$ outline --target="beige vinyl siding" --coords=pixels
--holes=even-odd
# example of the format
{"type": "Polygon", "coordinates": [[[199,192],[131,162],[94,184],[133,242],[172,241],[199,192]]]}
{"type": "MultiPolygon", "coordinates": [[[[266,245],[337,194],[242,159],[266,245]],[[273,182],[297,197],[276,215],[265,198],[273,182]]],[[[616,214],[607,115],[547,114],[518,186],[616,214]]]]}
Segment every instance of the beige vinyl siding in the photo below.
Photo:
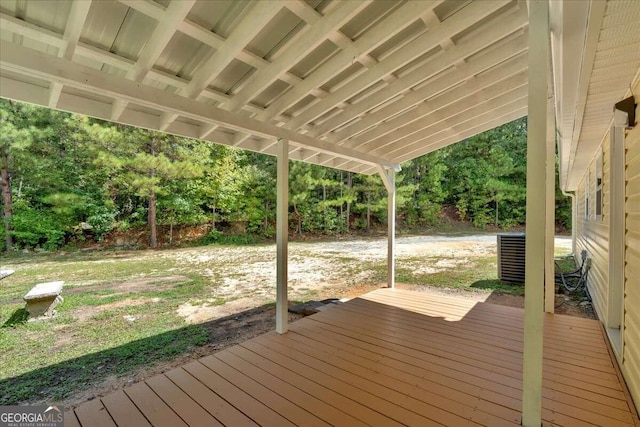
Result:
{"type": "MultiPolygon", "coordinates": [[[[626,152],[626,198],[625,209],[626,213],[625,254],[625,287],[623,347],[623,353],[622,370],[637,408],[640,410],[640,125],[636,125],[636,127],[628,131],[625,138],[626,152]]],[[[634,93],[638,94],[640,90],[640,80],[635,84],[634,93]]],[[[640,110],[636,109],[636,121],[640,110]]]]}
{"type": "Polygon", "coordinates": [[[605,320],[607,313],[608,281],[608,253],[609,231],[608,223],[609,205],[609,195],[607,189],[609,174],[609,142],[608,135],[603,141],[602,157],[596,155],[589,167],[590,176],[588,180],[586,172],[581,181],[578,191],[578,211],[576,237],[577,259],[580,260],[580,254],[582,250],[586,250],[588,256],[592,261],[588,279],[589,291],[593,299],[594,306],[600,320],[605,320]],[[603,195],[602,219],[596,219],[596,191],[596,161],[600,161],[602,158],[603,195]],[[587,190],[589,194],[589,218],[585,220],[585,197],[587,190]],[[590,188],[585,188],[588,181],[590,188]]]}

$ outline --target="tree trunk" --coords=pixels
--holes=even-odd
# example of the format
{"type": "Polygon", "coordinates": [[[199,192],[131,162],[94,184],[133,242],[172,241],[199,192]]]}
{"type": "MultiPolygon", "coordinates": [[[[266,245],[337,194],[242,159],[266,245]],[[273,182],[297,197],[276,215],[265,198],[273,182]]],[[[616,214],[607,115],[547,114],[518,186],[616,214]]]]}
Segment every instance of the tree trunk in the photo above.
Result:
{"type": "Polygon", "coordinates": [[[496,207],[495,210],[495,226],[498,227],[499,221],[499,207],[498,200],[496,197],[495,202],[496,207]]]}
{"type": "Polygon", "coordinates": [[[152,189],[149,194],[148,211],[148,222],[150,233],[150,248],[157,248],[158,243],[157,240],[156,214],[156,197],[155,190],[152,189]]]}
{"type": "Polygon", "coordinates": [[[371,220],[370,198],[370,194],[367,194],[367,231],[370,232],[371,220]]]}
{"type": "Polygon", "coordinates": [[[300,235],[302,234],[301,220],[301,216],[297,208],[297,204],[293,204],[294,210],[297,220],[297,234],[300,235]]]}
{"type": "Polygon", "coordinates": [[[175,218],[171,217],[170,225],[169,238],[169,242],[170,246],[172,244],[173,236],[173,231],[174,219],[175,218]]]}
{"type": "Polygon", "coordinates": [[[327,215],[326,200],[327,195],[326,192],[326,185],[323,184],[322,188],[323,190],[323,230],[326,234],[327,230],[326,219],[327,215]]]}
{"type": "MultiPolygon", "coordinates": [[[[351,202],[347,200],[346,209],[346,230],[348,234],[350,231],[350,208],[351,202]]],[[[347,186],[349,189],[349,195],[351,198],[351,189],[353,185],[351,172],[347,172],[347,186]]]]}
{"type": "Polygon", "coordinates": [[[3,218],[5,233],[5,243],[7,252],[11,250],[13,245],[13,241],[11,233],[11,226],[10,222],[12,215],[12,208],[11,185],[8,167],[8,156],[4,152],[1,165],[1,182],[3,206],[3,218]]]}
{"type": "MultiPolygon", "coordinates": [[[[149,193],[148,212],[148,223],[150,231],[150,248],[157,248],[158,243],[157,240],[156,212],[156,192],[152,185],[149,193]]],[[[155,145],[155,141],[152,137],[150,145],[150,149],[151,155],[156,156],[155,145]]],[[[155,170],[151,169],[149,172],[149,177],[152,178],[155,176],[155,170]]]]}

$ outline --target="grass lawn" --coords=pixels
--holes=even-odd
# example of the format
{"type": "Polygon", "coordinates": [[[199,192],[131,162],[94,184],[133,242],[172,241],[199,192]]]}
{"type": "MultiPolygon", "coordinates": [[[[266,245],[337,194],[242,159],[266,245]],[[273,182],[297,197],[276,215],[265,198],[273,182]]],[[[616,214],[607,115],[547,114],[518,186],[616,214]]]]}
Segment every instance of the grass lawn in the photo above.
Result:
{"type": "MultiPolygon", "coordinates": [[[[252,245],[248,246],[216,246],[156,251],[81,252],[68,254],[20,254],[0,259],[2,267],[15,269],[16,273],[0,282],[0,405],[40,402],[58,402],[109,378],[132,374],[141,369],[192,354],[218,337],[206,325],[208,312],[211,319],[221,317],[219,309],[235,314],[235,302],[241,311],[254,307],[268,307],[275,299],[275,249],[273,245],[252,245]],[[46,321],[27,322],[22,298],[35,283],[64,279],[63,303],[57,307],[56,318],[46,321]],[[204,316],[189,320],[181,311],[184,307],[204,316]]],[[[347,242],[291,243],[290,248],[290,300],[301,301],[331,297],[352,297],[376,288],[386,281],[386,241],[361,239],[347,242]]],[[[495,248],[491,243],[473,243],[450,250],[445,243],[412,243],[408,237],[404,252],[400,250],[397,255],[396,280],[404,283],[478,292],[493,292],[522,295],[524,287],[502,283],[497,278],[495,248]]]]}
{"type": "Polygon", "coordinates": [[[118,254],[76,254],[68,256],[52,255],[3,260],[3,266],[8,262],[18,271],[0,284],[0,347],[3,351],[0,366],[0,404],[4,405],[33,400],[46,396],[55,400],[64,398],[82,386],[109,376],[128,372],[141,366],[174,357],[191,347],[204,344],[208,338],[205,329],[197,325],[188,325],[174,313],[178,305],[195,295],[203,295],[206,283],[200,275],[187,273],[184,278],[169,285],[165,282],[156,283],[152,279],[173,266],[168,260],[161,258],[141,261],[133,255],[122,257],[118,254]],[[63,278],[68,283],[63,290],[64,303],[58,306],[56,319],[44,322],[25,322],[26,312],[21,298],[35,283],[63,278]],[[148,278],[134,293],[111,289],[112,285],[142,278],[148,278]],[[135,312],[135,320],[129,323],[124,317],[135,312]]]}

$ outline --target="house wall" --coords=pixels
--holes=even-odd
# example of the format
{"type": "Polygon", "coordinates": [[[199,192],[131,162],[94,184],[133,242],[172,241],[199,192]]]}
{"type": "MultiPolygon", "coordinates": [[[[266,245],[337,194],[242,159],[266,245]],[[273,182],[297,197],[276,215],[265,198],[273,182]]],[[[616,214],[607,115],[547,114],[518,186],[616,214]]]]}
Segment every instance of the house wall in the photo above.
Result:
{"type": "MultiPolygon", "coordinates": [[[[621,358],[619,358],[620,366],[637,409],[640,411],[640,124],[625,132],[625,261],[624,284],[624,305],[621,358]]],[[[607,133],[600,148],[602,156],[603,192],[603,207],[601,219],[595,217],[595,180],[597,155],[589,166],[589,179],[586,170],[577,189],[576,256],[578,260],[581,250],[585,249],[592,260],[588,286],[598,318],[603,322],[607,317],[609,282],[608,272],[609,220],[609,181],[610,163],[609,134],[607,133]],[[588,190],[590,197],[590,211],[589,218],[585,218],[585,197],[588,190]],[[590,185],[586,188],[587,180],[590,185]]],[[[632,93],[640,94],[640,79],[636,79],[632,93]]],[[[636,122],[640,121],[640,108],[636,108],[636,122]]]]}
{"type": "MultiPolygon", "coordinates": [[[[626,158],[626,193],[625,209],[626,213],[625,228],[625,262],[624,319],[622,370],[637,408],[640,412],[640,125],[636,125],[636,127],[628,131],[625,138],[626,158]]],[[[640,90],[640,79],[637,80],[633,91],[637,103],[640,90]]],[[[639,121],[640,108],[636,108],[636,121],[639,121]]]]}
{"type": "Polygon", "coordinates": [[[609,193],[605,190],[609,180],[609,139],[608,134],[603,141],[603,145],[599,149],[603,157],[596,156],[589,165],[589,179],[586,172],[583,176],[578,189],[578,205],[576,239],[577,260],[580,260],[580,252],[586,249],[588,257],[593,261],[589,272],[588,283],[589,291],[593,299],[594,307],[600,319],[605,319],[607,314],[608,278],[609,209],[609,193]],[[594,184],[596,177],[596,162],[602,160],[603,190],[603,207],[601,217],[596,218],[595,211],[596,197],[594,184]],[[586,207],[585,202],[587,190],[589,193],[590,206],[588,219],[585,216],[586,207]],[[589,182],[589,189],[585,188],[589,182]]]}

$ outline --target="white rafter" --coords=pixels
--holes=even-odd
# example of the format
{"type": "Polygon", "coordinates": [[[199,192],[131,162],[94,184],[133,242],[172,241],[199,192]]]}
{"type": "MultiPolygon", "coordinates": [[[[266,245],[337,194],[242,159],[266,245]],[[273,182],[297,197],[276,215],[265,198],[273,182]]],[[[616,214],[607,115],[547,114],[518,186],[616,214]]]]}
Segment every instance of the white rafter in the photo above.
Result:
{"type": "MultiPolygon", "coordinates": [[[[325,135],[366,112],[386,102],[422,82],[428,78],[450,67],[451,63],[457,62],[481,50],[523,27],[527,24],[527,18],[523,13],[518,11],[505,16],[507,22],[499,26],[493,26],[476,34],[473,38],[450,49],[428,63],[409,73],[393,83],[350,106],[334,118],[329,119],[315,127],[312,134],[317,137],[325,135]]],[[[354,130],[350,133],[346,130],[349,126],[331,134],[327,139],[333,142],[339,142],[364,129],[368,126],[359,125],[360,120],[352,125],[354,130]]],[[[465,64],[457,68],[462,72],[467,69],[471,73],[478,73],[482,70],[474,64],[469,66],[465,64]]],[[[402,101],[402,109],[392,112],[394,114],[411,105],[412,100],[402,101]]],[[[370,125],[377,123],[388,116],[378,120],[369,120],[366,114],[363,121],[370,125]]],[[[527,46],[522,40],[520,45],[516,47],[517,51],[521,50],[521,45],[527,46]]],[[[414,94],[408,93],[404,97],[416,98],[414,94]]],[[[504,50],[511,49],[513,45],[504,45],[504,50]]],[[[420,101],[419,94],[416,102],[420,101]]],[[[377,117],[383,117],[379,113],[377,117]]],[[[509,57],[510,52],[506,52],[509,57]]]]}
{"type": "MultiPolygon", "coordinates": [[[[526,84],[526,80],[522,73],[527,67],[526,55],[521,55],[503,66],[497,67],[483,75],[459,85],[452,89],[444,92],[421,103],[416,107],[394,117],[377,126],[346,141],[344,145],[351,146],[376,146],[376,141],[383,138],[385,144],[389,144],[405,134],[411,127],[422,126],[424,117],[434,112],[441,113],[443,109],[463,99],[470,107],[482,101],[509,91],[516,85],[526,84]]],[[[392,117],[391,113],[386,117],[392,117]]]]}
{"type": "Polygon", "coordinates": [[[340,103],[350,98],[408,63],[425,52],[427,52],[436,47],[446,40],[481,20],[506,4],[509,0],[497,0],[471,3],[444,22],[437,24],[402,48],[390,55],[353,81],[347,86],[335,91],[285,124],[286,128],[295,130],[330,110],[340,103]]]}
{"type": "Polygon", "coordinates": [[[345,69],[356,60],[370,52],[384,42],[398,33],[437,5],[441,1],[417,1],[404,4],[380,22],[371,30],[367,32],[360,38],[326,62],[301,82],[294,86],[286,93],[274,102],[262,113],[257,116],[258,120],[268,121],[301,99],[313,90],[319,87],[338,73],[345,69]]]}
{"type": "Polygon", "coordinates": [[[518,98],[514,96],[516,99],[498,106],[485,105],[483,109],[477,108],[476,112],[481,110],[481,114],[459,115],[455,115],[448,118],[439,125],[434,126],[434,130],[440,130],[435,133],[415,134],[403,139],[406,144],[397,144],[385,154],[393,158],[404,158],[412,153],[425,147],[430,146],[444,139],[457,137],[460,132],[472,127],[477,123],[491,121],[497,116],[503,116],[513,111],[517,111],[522,108],[526,108],[527,102],[526,94],[518,98]]]}
{"type": "MultiPolygon", "coordinates": [[[[323,17],[315,19],[309,17],[305,18],[310,25],[299,38],[270,64],[258,73],[242,90],[235,94],[229,105],[229,110],[236,111],[252,98],[259,94],[288,70],[292,64],[305,56],[318,46],[370,3],[370,0],[354,2],[342,2],[333,10],[323,17]]],[[[300,2],[288,2],[287,4],[301,5],[300,2]]]]}
{"type": "MultiPolygon", "coordinates": [[[[256,1],[227,39],[212,56],[199,66],[197,71],[187,86],[179,92],[190,99],[197,99],[207,87],[238,55],[245,47],[282,8],[283,4],[279,1],[273,0],[269,1],[256,1]]],[[[176,118],[177,114],[168,114],[163,117],[160,126],[160,130],[165,130],[176,118]]]]}
{"type": "MultiPolygon", "coordinates": [[[[142,82],[149,72],[177,30],[179,26],[195,3],[195,0],[173,0],[169,5],[150,36],[138,58],[134,66],[127,71],[127,78],[138,82],[142,82]]],[[[126,107],[127,103],[115,100],[113,110],[111,116],[113,120],[117,120],[120,116],[126,107]]]]}
{"type": "MultiPolygon", "coordinates": [[[[62,38],[63,44],[59,47],[58,56],[71,60],[73,56],[91,5],[92,0],[87,0],[83,1],[76,1],[72,3],[64,33],[62,38]]],[[[49,92],[48,106],[52,108],[56,107],[63,87],[60,83],[52,83],[49,92]]]]}
{"type": "MultiPolygon", "coordinates": [[[[478,122],[489,120],[497,114],[501,115],[510,108],[517,109],[521,104],[526,106],[526,75],[518,74],[512,80],[512,90],[496,95],[495,88],[489,88],[485,93],[462,99],[441,110],[434,110],[422,120],[414,122],[405,129],[398,129],[399,136],[394,141],[388,142],[384,139],[376,144],[367,144],[361,147],[361,150],[377,154],[384,151],[385,157],[396,158],[407,152],[414,152],[417,147],[421,148],[456,133],[452,130],[466,123],[469,127],[478,122]]],[[[345,165],[346,161],[336,161],[337,168],[345,165]]]]}
{"type": "Polygon", "coordinates": [[[256,135],[263,138],[274,139],[283,138],[298,146],[305,146],[317,151],[373,165],[382,165],[396,170],[399,166],[380,157],[376,157],[344,147],[339,147],[320,140],[215,107],[158,89],[143,85],[124,78],[106,75],[102,72],[64,59],[55,57],[3,41],[0,45],[1,54],[0,61],[0,69],[62,83],[93,93],[113,98],[169,113],[178,114],[194,120],[256,135]]]}

